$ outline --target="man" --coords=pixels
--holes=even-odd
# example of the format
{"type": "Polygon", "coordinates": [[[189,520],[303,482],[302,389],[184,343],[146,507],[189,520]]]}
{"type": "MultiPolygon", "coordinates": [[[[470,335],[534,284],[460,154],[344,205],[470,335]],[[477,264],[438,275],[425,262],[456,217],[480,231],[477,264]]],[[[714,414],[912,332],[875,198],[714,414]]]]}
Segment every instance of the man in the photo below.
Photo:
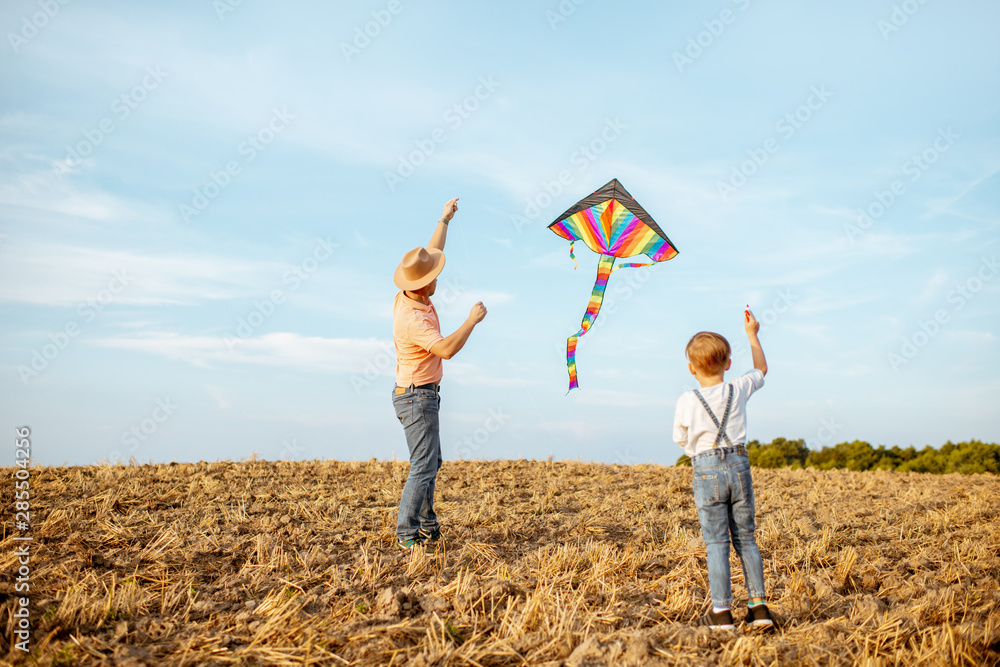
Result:
{"type": "Polygon", "coordinates": [[[476,325],[485,318],[487,312],[481,301],[474,305],[464,323],[451,335],[442,337],[437,312],[429,298],[435,293],[437,278],[445,264],[444,248],[449,223],[457,210],[458,197],[448,201],[427,248],[418,247],[406,253],[394,274],[394,283],[401,290],[395,297],[393,316],[393,335],[397,358],[396,385],[392,398],[397,417],[403,425],[410,456],[410,471],[401,498],[397,524],[398,546],[407,550],[423,545],[431,552],[441,535],[433,505],[436,475],[442,463],[439,430],[440,383],[442,376],[442,359],[450,359],[462,349],[476,325]]]}

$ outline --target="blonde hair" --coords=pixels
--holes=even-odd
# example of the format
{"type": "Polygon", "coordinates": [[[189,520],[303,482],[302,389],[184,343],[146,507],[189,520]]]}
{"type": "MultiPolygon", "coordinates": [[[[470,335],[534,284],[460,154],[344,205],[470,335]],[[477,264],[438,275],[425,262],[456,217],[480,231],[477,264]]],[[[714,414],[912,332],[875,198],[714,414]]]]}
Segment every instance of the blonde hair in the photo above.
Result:
{"type": "Polygon", "coordinates": [[[722,373],[725,369],[731,354],[731,348],[727,340],[721,335],[711,332],[699,332],[692,337],[685,348],[685,355],[691,364],[699,371],[704,374],[711,375],[722,373]]]}

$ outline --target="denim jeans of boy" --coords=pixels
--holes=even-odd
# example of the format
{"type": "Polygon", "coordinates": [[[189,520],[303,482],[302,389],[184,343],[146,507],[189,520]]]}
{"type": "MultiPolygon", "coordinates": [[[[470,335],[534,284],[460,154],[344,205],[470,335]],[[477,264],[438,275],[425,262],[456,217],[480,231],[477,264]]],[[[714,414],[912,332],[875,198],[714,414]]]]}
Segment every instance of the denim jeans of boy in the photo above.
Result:
{"type": "Polygon", "coordinates": [[[403,426],[410,455],[410,469],[401,497],[397,525],[397,536],[402,541],[417,538],[419,528],[429,532],[439,529],[433,505],[436,476],[442,462],[439,425],[440,396],[435,390],[414,388],[402,394],[393,394],[393,404],[397,416],[403,426]]]}
{"type": "Polygon", "coordinates": [[[717,606],[731,606],[732,592],[730,562],[730,539],[740,559],[749,598],[764,598],[765,594],[762,559],[755,539],[755,503],[749,462],[743,447],[732,446],[714,449],[697,455],[692,459],[694,496],[706,548],[710,590],[713,604],[717,606]]]}

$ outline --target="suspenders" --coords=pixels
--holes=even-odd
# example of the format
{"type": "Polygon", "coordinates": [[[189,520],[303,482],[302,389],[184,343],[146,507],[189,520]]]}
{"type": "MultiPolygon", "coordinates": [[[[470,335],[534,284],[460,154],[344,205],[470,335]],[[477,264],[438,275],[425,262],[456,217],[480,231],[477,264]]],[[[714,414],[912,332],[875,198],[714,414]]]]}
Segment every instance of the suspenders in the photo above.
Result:
{"type": "Polygon", "coordinates": [[[712,448],[719,448],[720,439],[724,439],[727,445],[733,445],[726,432],[734,391],[734,389],[730,383],[727,387],[729,390],[725,410],[720,424],[720,422],[710,408],[699,390],[695,389],[694,393],[700,401],[719,430],[712,448]]]}

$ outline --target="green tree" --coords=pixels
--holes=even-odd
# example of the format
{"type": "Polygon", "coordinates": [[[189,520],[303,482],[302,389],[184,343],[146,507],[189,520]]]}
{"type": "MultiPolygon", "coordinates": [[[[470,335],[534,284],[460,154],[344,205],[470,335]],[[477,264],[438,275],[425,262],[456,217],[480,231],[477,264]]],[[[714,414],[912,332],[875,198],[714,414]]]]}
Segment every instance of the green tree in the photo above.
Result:
{"type": "Polygon", "coordinates": [[[928,445],[923,448],[916,457],[900,465],[897,469],[901,472],[922,472],[940,474],[946,472],[946,457],[942,456],[942,452],[928,445]]]}
{"type": "Polygon", "coordinates": [[[857,441],[840,443],[831,448],[825,447],[819,452],[812,452],[808,455],[806,464],[822,470],[839,469],[846,469],[856,471],[860,471],[872,469],[881,457],[867,442],[855,440],[857,441]]]}
{"type": "Polygon", "coordinates": [[[761,452],[757,460],[757,466],[763,468],[778,468],[785,467],[786,463],[785,458],[779,450],[775,448],[765,447],[761,452]]]}
{"type": "Polygon", "coordinates": [[[751,466],[758,466],[758,461],[761,451],[761,444],[757,439],[749,440],[746,446],[749,460],[751,466]]]}
{"type": "MultiPolygon", "coordinates": [[[[927,446],[918,451],[913,445],[906,448],[879,446],[875,448],[863,441],[845,442],[816,451],[809,451],[803,439],[793,440],[778,437],[770,443],[762,444],[757,440],[750,440],[746,446],[751,466],[771,468],[810,466],[821,470],[844,469],[855,471],[876,470],[894,470],[905,472],[978,474],[983,473],[1000,474],[1000,445],[974,440],[957,443],[947,442],[939,448],[927,446]]],[[[675,465],[690,465],[690,458],[681,456],[675,465]]]]}

